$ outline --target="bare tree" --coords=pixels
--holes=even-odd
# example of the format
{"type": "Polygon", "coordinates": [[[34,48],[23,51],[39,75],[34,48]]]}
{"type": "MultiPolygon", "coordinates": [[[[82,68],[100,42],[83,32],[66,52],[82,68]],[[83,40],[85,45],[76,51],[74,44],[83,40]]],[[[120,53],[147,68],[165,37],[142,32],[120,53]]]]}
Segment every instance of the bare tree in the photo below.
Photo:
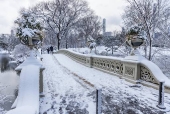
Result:
{"type": "Polygon", "coordinates": [[[160,24],[163,20],[162,19],[164,18],[164,14],[167,10],[169,8],[168,3],[170,1],[166,0],[126,0],[131,4],[126,8],[125,12],[126,12],[123,17],[124,19],[125,25],[127,26],[135,24],[139,24],[143,25],[143,27],[145,31],[147,34],[148,41],[149,47],[149,55],[148,59],[151,60],[152,58],[151,54],[152,46],[152,41],[154,37],[155,31],[159,28],[160,24]]]}
{"type": "Polygon", "coordinates": [[[89,14],[86,14],[88,15],[80,20],[79,21],[77,27],[78,29],[76,30],[80,33],[80,37],[84,37],[85,38],[85,42],[87,42],[87,37],[90,35],[94,38],[96,39],[99,35],[101,31],[102,26],[101,23],[101,19],[97,16],[92,13],[94,12],[89,11],[89,14]]]}
{"type": "MultiPolygon", "coordinates": [[[[88,5],[86,1],[82,0],[57,0],[54,2],[42,2],[38,4],[34,7],[30,8],[29,11],[35,14],[40,21],[44,24],[45,36],[52,36],[49,34],[53,34],[53,38],[55,36],[56,38],[58,50],[60,47],[61,43],[64,43],[66,48],[68,47],[68,43],[70,42],[69,38],[71,38],[73,44],[73,39],[71,35],[79,37],[75,39],[80,39],[85,42],[84,40],[89,34],[93,36],[95,38],[99,33],[101,29],[101,27],[100,18],[94,14],[92,10],[88,8],[88,5]],[[50,35],[45,35],[48,34],[50,35]]],[[[49,41],[45,39],[44,41],[49,41]]],[[[64,44],[62,44],[63,47],[64,44]]]]}
{"type": "Polygon", "coordinates": [[[14,36],[15,35],[10,35],[8,39],[8,51],[10,52],[14,50],[15,46],[19,44],[20,43],[19,39],[14,36]]]}
{"type": "Polygon", "coordinates": [[[116,50],[117,50],[119,46],[120,46],[122,42],[121,41],[121,34],[117,31],[113,31],[113,35],[111,36],[103,36],[103,44],[107,47],[109,47],[105,50],[108,50],[112,52],[112,56],[115,49],[116,50]]]}
{"type": "Polygon", "coordinates": [[[49,2],[44,4],[43,12],[42,13],[46,18],[46,23],[47,28],[49,28],[56,34],[57,40],[57,44],[59,50],[60,47],[60,43],[61,39],[66,37],[69,30],[77,23],[78,19],[82,18],[88,8],[87,6],[87,2],[80,0],[57,0],[54,2],[49,2]]]}

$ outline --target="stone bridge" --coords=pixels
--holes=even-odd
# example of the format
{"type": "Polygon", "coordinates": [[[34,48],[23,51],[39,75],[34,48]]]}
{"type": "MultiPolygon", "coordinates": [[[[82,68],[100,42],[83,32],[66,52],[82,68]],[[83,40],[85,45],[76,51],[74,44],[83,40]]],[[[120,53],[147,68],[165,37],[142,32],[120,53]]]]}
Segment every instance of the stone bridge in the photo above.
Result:
{"type": "Polygon", "coordinates": [[[130,56],[123,58],[112,57],[89,55],[80,54],[72,51],[64,50],[60,50],[56,53],[60,53],[63,54],[80,63],[91,68],[94,68],[102,71],[107,73],[115,75],[132,83],[140,83],[146,86],[156,88],[154,89],[159,89],[159,83],[163,81],[165,81],[165,92],[170,93],[170,79],[165,76],[157,65],[141,56],[130,56]]]}
{"type": "MultiPolygon", "coordinates": [[[[46,98],[46,100],[50,96],[51,104],[50,109],[46,110],[46,113],[51,110],[54,110],[54,114],[56,109],[60,111],[61,107],[58,109],[54,108],[58,101],[54,99],[58,97],[66,99],[67,98],[59,95],[62,88],[55,88],[59,83],[58,79],[64,78],[64,80],[67,80],[67,77],[70,78],[70,73],[82,86],[84,82],[85,83],[93,88],[98,86],[95,84],[84,77],[84,78],[73,72],[69,71],[64,68],[63,69],[62,73],[53,69],[49,69],[52,74],[45,74],[48,72],[42,73],[42,72],[47,66],[43,67],[41,62],[36,60],[35,57],[29,57],[25,62],[16,68],[17,71],[20,72],[20,79],[19,92],[18,96],[13,105],[14,109],[6,113],[8,114],[15,114],[22,113],[26,114],[26,110],[28,114],[39,114],[41,109],[42,108],[38,109],[39,105],[42,105],[42,100],[40,104],[38,102],[41,96],[46,98]],[[46,96],[44,92],[43,88],[48,88],[48,92],[47,90],[46,93],[51,94],[46,96]],[[54,80],[52,75],[62,75],[54,80]],[[49,75],[43,80],[43,74],[49,75]],[[62,76],[65,72],[68,73],[66,77],[62,76]],[[47,87],[42,87],[45,85],[47,87]]],[[[154,88],[158,90],[160,82],[165,81],[165,92],[170,94],[170,79],[165,76],[159,68],[159,67],[150,61],[146,60],[144,57],[138,56],[129,56],[125,58],[121,58],[111,57],[92,55],[88,55],[77,53],[73,51],[63,49],[58,51],[55,55],[61,54],[66,56],[75,61],[85,66],[90,67],[87,69],[95,69],[111,75],[119,77],[120,79],[124,79],[129,82],[135,84],[142,84],[142,85],[154,88]]],[[[48,67],[55,67],[55,64],[60,68],[60,64],[55,62],[60,61],[55,59],[54,55],[50,55],[54,57],[53,58],[53,66],[48,67]]],[[[103,112],[110,110],[111,106],[107,110],[104,106],[103,112]]],[[[108,87],[107,91],[113,91],[113,88],[108,87]]],[[[48,102],[44,101],[44,105],[48,106],[48,102]]],[[[101,100],[105,100],[109,97],[104,96],[105,97],[101,100]]],[[[71,110],[67,105],[66,110],[71,110]]],[[[88,94],[93,96],[93,92],[88,94]]],[[[48,64],[52,64],[47,62],[49,60],[45,60],[48,64]]],[[[81,110],[77,109],[78,112],[81,112],[81,110]]],[[[132,86],[124,86],[129,88],[132,86]]],[[[83,111],[88,112],[84,108],[83,111]]],[[[106,101],[110,104],[111,101],[106,101]]],[[[138,102],[140,104],[135,104],[133,106],[141,104],[138,102]]],[[[139,111],[141,108],[139,105],[139,111]]],[[[86,114],[85,112],[80,114],[86,114]]],[[[81,96],[80,94],[76,97],[81,96]]],[[[67,101],[62,101],[63,103],[67,101]]],[[[70,105],[74,103],[68,104],[70,105]]],[[[49,55],[51,54],[46,54],[49,55]]],[[[65,86],[60,86],[63,87],[65,86]]],[[[135,90],[138,91],[140,90],[135,90]]]]}

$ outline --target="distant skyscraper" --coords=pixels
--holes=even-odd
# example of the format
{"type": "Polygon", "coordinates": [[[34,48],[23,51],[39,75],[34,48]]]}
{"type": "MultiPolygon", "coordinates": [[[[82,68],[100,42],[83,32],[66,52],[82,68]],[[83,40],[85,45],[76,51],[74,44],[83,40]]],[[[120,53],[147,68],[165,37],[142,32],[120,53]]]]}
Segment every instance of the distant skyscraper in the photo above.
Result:
{"type": "Polygon", "coordinates": [[[15,31],[11,30],[11,36],[14,36],[14,32],[15,31]]]}
{"type": "Polygon", "coordinates": [[[103,19],[103,36],[105,34],[106,30],[106,19],[103,19]]]}

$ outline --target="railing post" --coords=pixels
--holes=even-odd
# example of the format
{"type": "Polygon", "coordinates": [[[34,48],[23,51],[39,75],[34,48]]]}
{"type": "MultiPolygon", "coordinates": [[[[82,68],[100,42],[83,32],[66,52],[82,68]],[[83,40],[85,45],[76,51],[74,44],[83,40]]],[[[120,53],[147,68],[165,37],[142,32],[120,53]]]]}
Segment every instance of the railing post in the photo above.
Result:
{"type": "Polygon", "coordinates": [[[121,62],[123,62],[123,74],[121,78],[123,78],[131,82],[136,83],[138,82],[136,81],[140,79],[140,65],[138,61],[129,60],[127,59],[128,60],[125,59],[121,62]]]}
{"type": "Polygon", "coordinates": [[[102,103],[102,90],[100,89],[96,89],[96,114],[101,114],[102,110],[101,111],[102,103]]]}
{"type": "Polygon", "coordinates": [[[159,88],[159,94],[158,103],[157,107],[161,109],[166,109],[166,107],[164,105],[164,84],[165,82],[163,80],[161,83],[160,81],[159,88]]]}
{"type": "Polygon", "coordinates": [[[87,55],[86,60],[86,66],[88,66],[88,67],[92,68],[92,57],[88,57],[87,55]]]}
{"type": "Polygon", "coordinates": [[[46,68],[40,68],[40,72],[39,85],[39,89],[40,97],[45,97],[43,87],[43,70],[46,68]]]}

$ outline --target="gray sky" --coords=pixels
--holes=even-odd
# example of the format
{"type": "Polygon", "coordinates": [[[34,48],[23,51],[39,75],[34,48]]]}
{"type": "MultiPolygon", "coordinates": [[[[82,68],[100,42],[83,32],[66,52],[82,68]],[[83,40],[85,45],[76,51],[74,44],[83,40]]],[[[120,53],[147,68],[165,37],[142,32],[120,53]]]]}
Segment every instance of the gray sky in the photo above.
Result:
{"type": "MultiPolygon", "coordinates": [[[[123,13],[123,11],[127,3],[126,4],[125,0],[87,0],[89,4],[90,8],[94,10],[96,14],[102,18],[106,18],[106,31],[113,31],[117,29],[118,30],[122,29],[121,28],[122,23],[121,16],[123,13]]],[[[16,20],[19,14],[19,10],[24,7],[27,8],[34,5],[40,1],[49,1],[47,0],[0,0],[0,34],[9,34],[11,30],[11,29],[14,25],[14,20],[16,20]]]]}
{"type": "Polygon", "coordinates": [[[115,30],[121,30],[122,22],[122,14],[124,13],[124,9],[127,5],[127,4],[126,0],[86,0],[89,2],[89,6],[94,10],[96,14],[102,18],[105,18],[106,20],[106,31],[110,31],[113,32],[115,30]]]}

